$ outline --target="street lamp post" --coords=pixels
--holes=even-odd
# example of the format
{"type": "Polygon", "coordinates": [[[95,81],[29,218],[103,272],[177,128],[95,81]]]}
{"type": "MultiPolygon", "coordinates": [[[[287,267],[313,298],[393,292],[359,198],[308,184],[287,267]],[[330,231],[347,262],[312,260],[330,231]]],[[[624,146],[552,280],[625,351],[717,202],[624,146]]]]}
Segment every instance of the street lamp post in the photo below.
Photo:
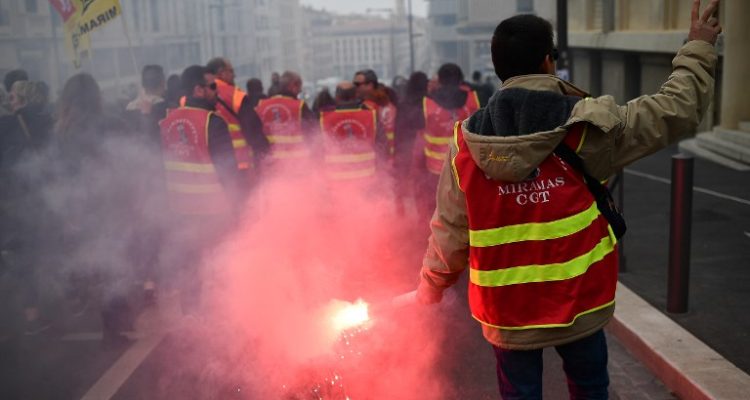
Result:
{"type": "Polygon", "coordinates": [[[414,35],[413,34],[413,23],[412,4],[412,0],[408,0],[408,27],[409,41],[410,63],[410,74],[414,72],[415,68],[414,46],[413,39],[414,35]]]}
{"type": "Polygon", "coordinates": [[[568,30],[567,15],[568,7],[567,0],[557,0],[556,4],[557,12],[557,30],[558,48],[560,57],[558,70],[562,69],[567,71],[567,75],[566,80],[572,81],[573,77],[572,58],[568,45],[568,30]]]}
{"type": "Polygon", "coordinates": [[[390,24],[389,28],[390,44],[390,67],[391,73],[395,78],[396,72],[395,42],[394,40],[395,34],[395,30],[394,26],[395,14],[394,10],[390,8],[368,8],[365,12],[385,12],[389,14],[390,24]]]}

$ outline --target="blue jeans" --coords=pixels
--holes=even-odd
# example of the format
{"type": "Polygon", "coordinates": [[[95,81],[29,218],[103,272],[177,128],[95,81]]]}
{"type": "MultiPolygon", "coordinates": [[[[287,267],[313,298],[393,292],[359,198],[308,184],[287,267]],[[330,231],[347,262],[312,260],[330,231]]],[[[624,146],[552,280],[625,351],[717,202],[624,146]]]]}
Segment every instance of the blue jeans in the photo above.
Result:
{"type": "MultiPolygon", "coordinates": [[[[563,368],[566,374],[570,398],[574,400],[594,400],[607,399],[609,380],[607,369],[607,361],[608,357],[606,340],[602,329],[589,336],[567,344],[555,347],[563,362],[563,368]]],[[[542,376],[543,364],[542,349],[525,351],[517,350],[506,350],[493,346],[497,361],[497,373],[501,397],[505,400],[542,400],[542,376]]]]}

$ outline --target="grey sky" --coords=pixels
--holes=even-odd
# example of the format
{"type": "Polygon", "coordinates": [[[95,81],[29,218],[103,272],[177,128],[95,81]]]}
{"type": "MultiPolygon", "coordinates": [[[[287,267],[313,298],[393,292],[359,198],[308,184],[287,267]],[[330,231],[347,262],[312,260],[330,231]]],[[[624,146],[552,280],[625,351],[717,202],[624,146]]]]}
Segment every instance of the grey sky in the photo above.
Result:
{"type": "MultiPolygon", "coordinates": [[[[317,8],[323,8],[329,11],[341,14],[354,13],[365,13],[368,8],[395,8],[395,0],[300,0],[300,4],[313,6],[317,8]]],[[[426,16],[427,12],[427,0],[412,0],[412,10],[415,16],[426,16]]],[[[408,4],[408,0],[405,0],[405,4],[408,4]]]]}

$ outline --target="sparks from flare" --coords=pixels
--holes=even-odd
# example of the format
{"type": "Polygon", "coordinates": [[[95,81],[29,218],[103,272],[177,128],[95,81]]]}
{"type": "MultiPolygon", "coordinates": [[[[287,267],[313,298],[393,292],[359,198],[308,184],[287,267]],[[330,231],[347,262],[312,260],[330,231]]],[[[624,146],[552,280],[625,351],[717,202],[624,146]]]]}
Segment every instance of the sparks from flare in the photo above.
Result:
{"type": "Polygon", "coordinates": [[[362,325],[370,320],[368,306],[366,302],[359,298],[357,301],[353,303],[343,302],[337,305],[332,316],[332,322],[334,329],[338,332],[342,332],[355,327],[362,325]]]}

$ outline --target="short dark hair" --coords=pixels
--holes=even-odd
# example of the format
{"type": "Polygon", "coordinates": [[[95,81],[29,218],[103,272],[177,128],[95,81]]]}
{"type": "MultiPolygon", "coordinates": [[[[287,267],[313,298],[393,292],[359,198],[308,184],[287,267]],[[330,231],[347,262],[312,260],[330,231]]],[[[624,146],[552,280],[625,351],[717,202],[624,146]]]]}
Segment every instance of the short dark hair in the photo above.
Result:
{"type": "Polygon", "coordinates": [[[542,18],[529,14],[522,14],[504,20],[496,28],[492,38],[491,47],[492,59],[496,74],[503,81],[514,76],[541,73],[540,68],[546,56],[550,54],[554,47],[552,24],[542,18]]]}
{"type": "Polygon", "coordinates": [[[145,90],[156,90],[161,88],[165,83],[165,76],[163,68],[159,65],[147,65],[143,67],[142,72],[141,82],[142,86],[145,90]]]}
{"type": "Polygon", "coordinates": [[[341,102],[350,102],[356,100],[356,87],[352,86],[346,88],[342,88],[337,86],[335,93],[336,99],[341,102]]]}
{"type": "Polygon", "coordinates": [[[227,67],[227,64],[225,59],[220,57],[216,57],[208,61],[206,65],[206,67],[210,73],[214,74],[218,74],[220,70],[221,70],[227,67]]]}
{"type": "Polygon", "coordinates": [[[462,71],[460,67],[456,64],[452,63],[446,63],[441,66],[438,71],[438,80],[441,85],[454,86],[460,85],[463,81],[464,76],[462,71]]]}
{"type": "Polygon", "coordinates": [[[420,71],[416,71],[410,75],[408,82],[406,86],[406,98],[411,101],[415,101],[419,100],[420,102],[423,97],[427,95],[427,90],[429,78],[425,73],[420,71]]]}
{"type": "Polygon", "coordinates": [[[373,83],[376,88],[378,85],[378,78],[376,73],[371,69],[364,69],[366,70],[361,70],[356,72],[354,76],[359,75],[363,75],[365,78],[365,83],[373,83]]]}
{"type": "Polygon", "coordinates": [[[16,69],[10,71],[5,75],[4,80],[4,86],[7,92],[11,92],[10,91],[14,83],[18,81],[28,81],[29,79],[28,73],[22,69],[16,69]]]}
{"type": "Polygon", "coordinates": [[[206,84],[205,75],[210,72],[207,68],[199,65],[193,65],[186,68],[183,72],[181,76],[181,85],[184,93],[189,96],[193,93],[193,89],[197,86],[202,86],[206,84]]]}
{"type": "Polygon", "coordinates": [[[257,78],[252,78],[248,80],[247,79],[246,85],[247,93],[250,94],[263,94],[263,84],[261,80],[257,78]]]}
{"type": "Polygon", "coordinates": [[[180,76],[173,74],[168,77],[166,84],[166,99],[170,102],[177,102],[182,95],[182,89],[180,76]]]}

